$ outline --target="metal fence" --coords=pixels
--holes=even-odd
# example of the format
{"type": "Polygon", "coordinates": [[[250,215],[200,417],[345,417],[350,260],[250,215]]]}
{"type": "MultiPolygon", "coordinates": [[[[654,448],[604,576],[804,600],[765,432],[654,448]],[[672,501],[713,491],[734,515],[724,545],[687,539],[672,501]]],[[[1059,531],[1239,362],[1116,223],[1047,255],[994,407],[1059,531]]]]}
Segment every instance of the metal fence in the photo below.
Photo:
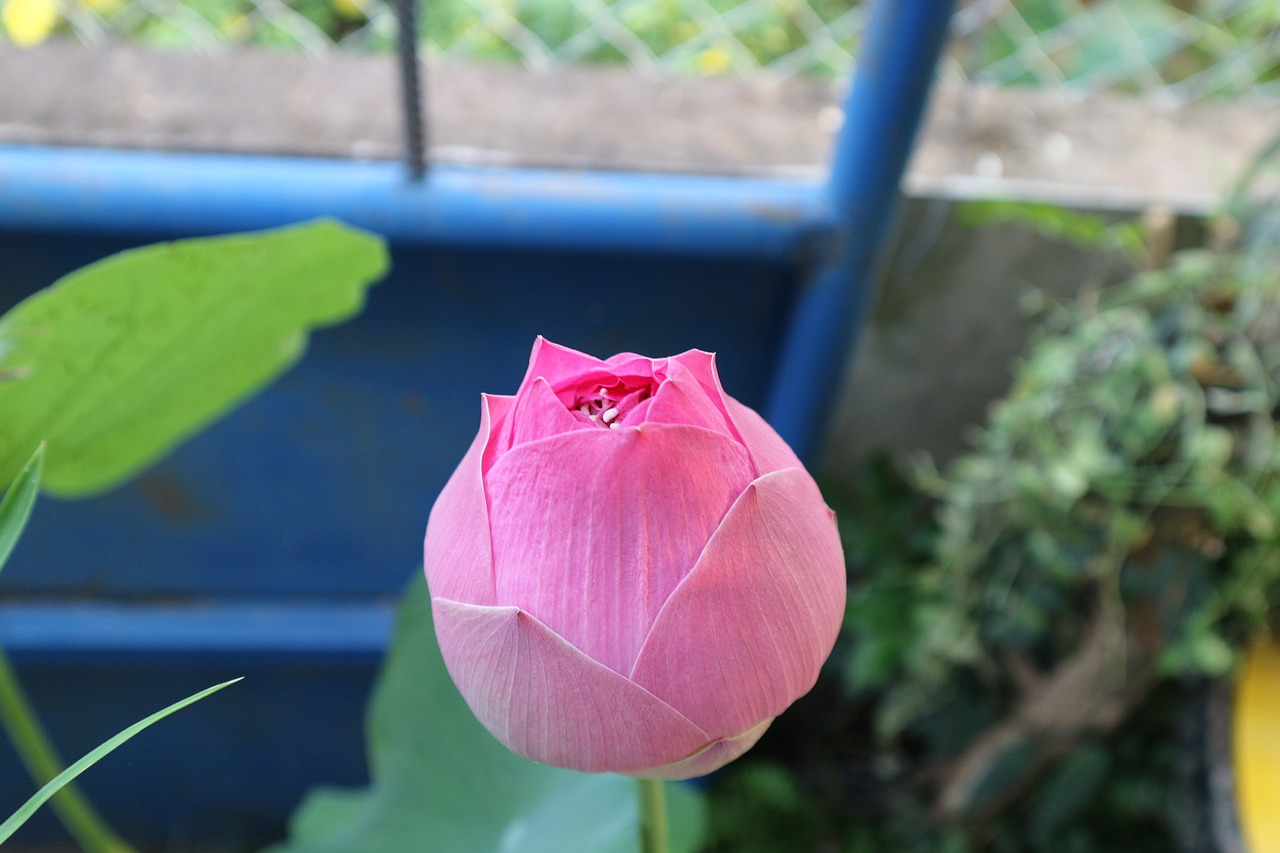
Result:
{"type": "MultiPolygon", "coordinates": [[[[1155,95],[1179,103],[1216,96],[1280,98],[1280,0],[972,0],[961,4],[943,71],[945,78],[1008,85],[1069,86],[1083,94],[1112,89],[1155,95]]],[[[642,71],[695,74],[836,75],[848,69],[862,36],[865,6],[862,0],[423,0],[422,32],[429,54],[517,62],[536,68],[587,62],[623,63],[642,71]]],[[[0,0],[0,23],[13,41],[31,43],[60,32],[90,44],[127,40],[200,51],[216,51],[244,43],[272,45],[322,54],[336,48],[377,51],[392,47],[396,18],[386,0],[0,0]]]]}

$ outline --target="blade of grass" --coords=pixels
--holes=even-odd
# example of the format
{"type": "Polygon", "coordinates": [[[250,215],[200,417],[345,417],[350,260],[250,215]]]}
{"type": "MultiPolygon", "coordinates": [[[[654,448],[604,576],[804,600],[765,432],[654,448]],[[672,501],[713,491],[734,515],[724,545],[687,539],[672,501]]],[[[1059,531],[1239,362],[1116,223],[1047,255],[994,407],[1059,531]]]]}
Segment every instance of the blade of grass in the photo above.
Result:
{"type": "MultiPolygon", "coordinates": [[[[23,691],[4,654],[0,649],[0,722],[35,784],[44,784],[58,777],[65,765],[57,753],[23,691]]],[[[75,786],[68,786],[57,792],[51,805],[63,825],[87,853],[133,853],[133,849],[115,833],[75,786]]]]}
{"type": "Polygon", "coordinates": [[[2,569],[24,528],[37,495],[44,454],[44,446],[42,442],[19,473],[0,503],[0,569],[2,569]]]}
{"type": "MultiPolygon", "coordinates": [[[[64,766],[43,729],[6,658],[0,649],[0,723],[36,784],[43,784],[59,775],[64,766]]],[[[132,853],[132,848],[117,836],[73,785],[60,790],[51,805],[61,821],[82,848],[91,853],[132,853]]],[[[0,569],[12,552],[28,520],[38,492],[44,456],[43,442],[23,467],[0,503],[0,569]]]]}
{"type": "Polygon", "coordinates": [[[9,818],[0,825],[0,844],[4,843],[40,806],[71,781],[102,758],[133,737],[156,722],[242,679],[236,678],[205,689],[165,708],[130,726],[91,751],[47,783],[9,818]]]}

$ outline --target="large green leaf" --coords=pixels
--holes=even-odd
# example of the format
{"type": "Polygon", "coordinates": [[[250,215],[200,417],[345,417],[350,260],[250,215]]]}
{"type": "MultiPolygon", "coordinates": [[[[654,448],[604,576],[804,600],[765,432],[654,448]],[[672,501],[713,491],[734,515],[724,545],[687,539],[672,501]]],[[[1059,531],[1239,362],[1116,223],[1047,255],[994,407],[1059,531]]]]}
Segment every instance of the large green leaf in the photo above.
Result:
{"type": "Polygon", "coordinates": [[[319,221],[255,234],[187,240],[127,251],[77,271],[27,299],[0,318],[0,483],[13,479],[38,441],[46,440],[50,450],[43,481],[45,491],[67,497],[87,496],[120,483],[283,372],[303,354],[309,329],[353,317],[363,305],[365,288],[385,272],[388,257],[381,239],[333,221],[319,221]]]}
{"type": "MultiPolygon", "coordinates": [[[[397,853],[426,849],[436,853],[634,853],[638,848],[638,810],[634,781],[616,775],[589,775],[545,766],[511,754],[477,722],[447,675],[435,638],[426,583],[418,578],[403,598],[396,634],[370,705],[369,734],[373,785],[367,792],[323,790],[311,794],[293,819],[290,842],[272,849],[271,853],[397,853]]],[[[701,797],[685,785],[667,785],[674,851],[694,851],[701,837],[704,819],[701,797]]]]}

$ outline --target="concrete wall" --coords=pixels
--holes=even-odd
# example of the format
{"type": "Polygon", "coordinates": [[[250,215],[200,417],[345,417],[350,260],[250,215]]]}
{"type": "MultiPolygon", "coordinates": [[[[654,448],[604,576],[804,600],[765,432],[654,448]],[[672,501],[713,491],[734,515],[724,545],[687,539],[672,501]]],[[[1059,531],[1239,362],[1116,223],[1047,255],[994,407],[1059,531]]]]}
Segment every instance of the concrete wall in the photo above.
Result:
{"type": "Polygon", "coordinates": [[[1056,241],[1012,224],[975,228],[957,221],[955,200],[913,197],[904,204],[898,238],[885,265],[874,309],[852,356],[824,457],[828,474],[849,477],[869,453],[924,451],[945,459],[964,449],[969,425],[982,421],[989,402],[1007,390],[1012,362],[1022,348],[1031,327],[1026,297],[1037,290],[1050,298],[1068,298],[1084,286],[1102,284],[1121,272],[1103,255],[1056,241]]]}

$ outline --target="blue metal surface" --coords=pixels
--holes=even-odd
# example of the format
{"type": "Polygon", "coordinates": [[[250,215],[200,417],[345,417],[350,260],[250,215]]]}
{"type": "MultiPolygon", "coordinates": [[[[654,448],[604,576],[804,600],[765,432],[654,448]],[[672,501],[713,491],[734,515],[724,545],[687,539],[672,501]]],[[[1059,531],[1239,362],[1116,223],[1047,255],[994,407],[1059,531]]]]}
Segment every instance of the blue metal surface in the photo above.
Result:
{"type": "MultiPolygon", "coordinates": [[[[317,334],[304,361],[272,387],[138,479],[91,502],[39,501],[19,550],[0,578],[0,594],[38,596],[87,595],[133,599],[177,596],[369,598],[398,590],[421,557],[420,544],[431,502],[479,428],[479,392],[513,393],[524,370],[536,334],[592,352],[674,353],[696,346],[720,351],[726,388],[749,404],[760,403],[796,277],[789,267],[757,260],[615,253],[432,249],[392,243],[393,274],[370,291],[368,306],[357,321],[317,334]]],[[[0,305],[9,305],[37,284],[115,249],[156,239],[156,235],[124,232],[110,238],[51,232],[0,232],[0,252],[8,275],[0,282],[0,305]]]]}
{"type": "Polygon", "coordinates": [[[859,58],[823,201],[823,220],[829,230],[806,288],[801,292],[785,339],[764,414],[804,460],[815,458],[846,365],[845,359],[873,290],[876,261],[887,240],[894,214],[900,181],[923,114],[954,4],[953,0],[876,0],[859,58]]]}
{"type": "MultiPolygon", "coordinates": [[[[313,785],[360,786],[368,779],[363,743],[363,714],[376,665],[376,654],[289,653],[188,654],[181,647],[86,658],[81,654],[20,656],[15,664],[25,689],[62,754],[77,758],[122,728],[195,691],[243,675],[244,680],[148,729],[87,772],[80,783],[89,797],[114,826],[141,849],[248,851],[281,835],[285,818],[313,785]]],[[[5,738],[0,737],[0,813],[7,815],[34,791],[5,738]]],[[[5,850],[67,837],[46,808],[5,845],[5,850]]],[[[279,647],[279,641],[259,634],[269,649],[279,647]]]]}
{"type": "MultiPolygon", "coordinates": [[[[234,850],[250,849],[279,836],[283,819],[315,784],[354,786],[367,784],[363,729],[364,708],[376,668],[391,632],[394,611],[389,601],[357,605],[276,604],[134,605],[91,603],[0,605],[0,638],[47,730],[65,756],[80,756],[135,721],[199,689],[242,675],[245,680],[148,730],[89,771],[80,783],[95,804],[130,840],[160,842],[177,849],[215,844],[234,850]]],[[[34,791],[5,739],[0,737],[0,814],[7,814],[34,791]]],[[[15,847],[64,835],[51,815],[43,812],[12,839],[15,847]]]]}

